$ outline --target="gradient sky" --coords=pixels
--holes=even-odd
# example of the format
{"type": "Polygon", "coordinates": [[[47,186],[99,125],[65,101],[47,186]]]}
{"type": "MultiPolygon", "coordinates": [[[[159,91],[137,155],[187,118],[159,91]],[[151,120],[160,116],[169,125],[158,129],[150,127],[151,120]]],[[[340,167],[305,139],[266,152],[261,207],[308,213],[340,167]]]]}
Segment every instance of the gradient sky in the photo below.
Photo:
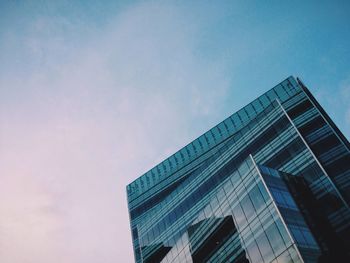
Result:
{"type": "Polygon", "coordinates": [[[126,199],[125,186],[168,156],[264,92],[290,75],[300,76],[346,136],[350,138],[350,1],[292,1],[282,4],[278,1],[33,1],[13,1],[1,0],[0,8],[0,262],[5,263],[101,263],[133,262],[126,199]]]}

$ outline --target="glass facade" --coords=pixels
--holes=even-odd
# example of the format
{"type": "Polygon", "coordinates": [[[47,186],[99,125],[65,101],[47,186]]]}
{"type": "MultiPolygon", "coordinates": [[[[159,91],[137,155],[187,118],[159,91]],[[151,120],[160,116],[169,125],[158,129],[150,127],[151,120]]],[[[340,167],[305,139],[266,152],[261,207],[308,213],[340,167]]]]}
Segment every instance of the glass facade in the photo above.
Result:
{"type": "Polygon", "coordinates": [[[301,81],[290,76],[285,80],[177,152],[127,186],[127,193],[135,260],[137,262],[340,262],[349,262],[350,240],[350,148],[348,142],[301,81]]]}

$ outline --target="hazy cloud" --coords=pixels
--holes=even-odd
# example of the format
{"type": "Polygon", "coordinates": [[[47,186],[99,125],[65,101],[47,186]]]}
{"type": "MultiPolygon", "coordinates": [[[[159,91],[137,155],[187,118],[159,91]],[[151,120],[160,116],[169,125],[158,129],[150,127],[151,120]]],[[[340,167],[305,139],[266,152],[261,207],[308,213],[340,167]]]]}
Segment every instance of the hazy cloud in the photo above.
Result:
{"type": "Polygon", "coordinates": [[[198,129],[188,130],[194,118],[199,121],[211,113],[227,90],[228,82],[221,70],[223,66],[220,61],[209,61],[204,64],[196,54],[197,36],[200,25],[171,4],[140,4],[131,7],[101,28],[88,29],[71,17],[61,15],[53,17],[36,16],[23,26],[23,35],[5,34],[2,40],[9,42],[4,50],[12,54],[1,54],[10,65],[1,75],[1,175],[0,194],[1,226],[0,249],[1,261],[5,263],[33,262],[133,262],[125,193],[125,185],[182,145],[187,139],[198,134],[198,129]],[[81,34],[80,42],[74,34],[81,34]]]}

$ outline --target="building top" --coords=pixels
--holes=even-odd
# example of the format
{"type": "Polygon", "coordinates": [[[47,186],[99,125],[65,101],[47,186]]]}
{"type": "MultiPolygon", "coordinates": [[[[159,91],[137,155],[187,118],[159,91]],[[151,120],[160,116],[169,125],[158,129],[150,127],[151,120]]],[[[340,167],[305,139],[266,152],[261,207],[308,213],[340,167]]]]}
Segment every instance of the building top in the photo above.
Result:
{"type": "Polygon", "coordinates": [[[282,102],[294,95],[301,90],[297,80],[292,75],[286,79],[233,114],[194,140],[141,176],[127,186],[127,192],[129,203],[156,185],[184,167],[216,146],[241,129],[267,106],[273,102],[278,97],[282,102]]]}

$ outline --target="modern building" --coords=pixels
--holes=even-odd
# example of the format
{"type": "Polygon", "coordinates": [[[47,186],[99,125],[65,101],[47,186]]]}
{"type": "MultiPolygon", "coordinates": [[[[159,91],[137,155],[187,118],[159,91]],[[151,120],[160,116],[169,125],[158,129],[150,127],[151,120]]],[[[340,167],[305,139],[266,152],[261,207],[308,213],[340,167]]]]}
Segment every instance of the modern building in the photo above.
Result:
{"type": "Polygon", "coordinates": [[[350,144],[305,86],[298,78],[290,77],[285,80],[226,119],[143,175],[127,186],[127,194],[135,261],[140,262],[271,262],[275,263],[290,262],[350,262],[350,144]]]}

